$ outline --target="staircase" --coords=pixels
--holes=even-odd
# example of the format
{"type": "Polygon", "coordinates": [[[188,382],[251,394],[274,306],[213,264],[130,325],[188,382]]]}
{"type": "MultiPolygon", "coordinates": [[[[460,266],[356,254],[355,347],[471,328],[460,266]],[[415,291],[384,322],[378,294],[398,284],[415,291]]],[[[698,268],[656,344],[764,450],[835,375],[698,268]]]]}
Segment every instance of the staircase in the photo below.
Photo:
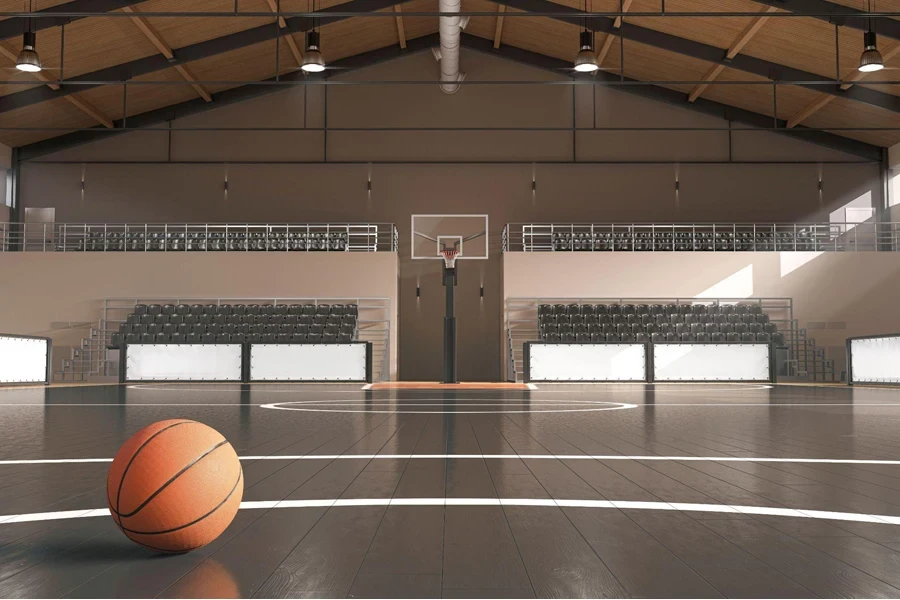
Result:
{"type": "Polygon", "coordinates": [[[826,358],[824,349],[817,347],[815,339],[808,337],[806,328],[799,328],[796,321],[791,321],[791,328],[783,331],[790,348],[790,353],[788,361],[790,376],[803,381],[820,382],[834,382],[840,380],[835,368],[834,359],[826,358]]]}
{"type": "Polygon", "coordinates": [[[87,338],[82,339],[80,347],[71,349],[70,357],[62,360],[61,368],[54,373],[54,380],[66,382],[82,382],[97,381],[101,378],[107,378],[116,375],[116,371],[110,363],[108,355],[107,345],[109,344],[111,332],[105,320],[100,319],[96,327],[91,327],[87,338]]]}

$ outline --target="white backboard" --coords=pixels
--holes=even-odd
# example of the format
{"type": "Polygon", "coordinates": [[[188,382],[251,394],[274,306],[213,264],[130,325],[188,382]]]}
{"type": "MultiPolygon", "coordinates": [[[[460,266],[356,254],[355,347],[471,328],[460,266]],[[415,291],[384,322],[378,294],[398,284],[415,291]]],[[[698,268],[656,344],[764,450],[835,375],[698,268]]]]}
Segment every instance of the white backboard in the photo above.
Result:
{"type": "Polygon", "coordinates": [[[411,224],[412,235],[411,246],[411,255],[414,260],[442,260],[440,250],[454,248],[460,250],[456,260],[483,260],[488,258],[489,251],[488,218],[487,214],[436,214],[432,215],[412,215],[411,224]]]}

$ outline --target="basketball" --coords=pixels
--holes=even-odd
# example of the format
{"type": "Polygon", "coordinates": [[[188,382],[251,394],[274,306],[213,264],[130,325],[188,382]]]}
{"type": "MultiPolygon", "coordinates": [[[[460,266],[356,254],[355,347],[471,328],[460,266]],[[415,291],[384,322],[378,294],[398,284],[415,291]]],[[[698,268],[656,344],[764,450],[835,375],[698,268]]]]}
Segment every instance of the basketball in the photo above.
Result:
{"type": "Polygon", "coordinates": [[[107,502],[114,521],[126,536],[137,544],[162,552],[179,553],[202,547],[216,539],[231,523],[239,507],[243,493],[243,476],[239,458],[231,445],[220,433],[208,426],[191,420],[177,419],[157,422],[138,431],[120,449],[113,460],[107,479],[107,502]]]}

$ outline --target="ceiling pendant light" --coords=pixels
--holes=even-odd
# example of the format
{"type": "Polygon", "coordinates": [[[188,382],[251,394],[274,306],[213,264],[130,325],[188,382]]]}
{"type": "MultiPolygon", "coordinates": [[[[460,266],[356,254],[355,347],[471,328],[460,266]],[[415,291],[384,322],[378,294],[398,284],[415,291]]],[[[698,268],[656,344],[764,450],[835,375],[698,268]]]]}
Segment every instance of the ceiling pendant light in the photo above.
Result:
{"type": "Polygon", "coordinates": [[[40,58],[36,51],[36,34],[31,31],[26,31],[23,37],[23,48],[17,58],[16,68],[21,71],[26,72],[40,72],[42,69],[40,58]]]}
{"type": "MultiPolygon", "coordinates": [[[[326,67],[325,61],[320,49],[320,34],[316,30],[314,21],[313,29],[307,32],[306,41],[306,47],[302,63],[301,68],[305,73],[316,73],[323,72],[326,67]]],[[[315,12],[315,2],[312,3],[313,12],[315,12]]]]}
{"type": "Polygon", "coordinates": [[[301,68],[304,72],[311,73],[317,73],[325,70],[325,61],[320,49],[320,40],[319,33],[315,31],[311,31],[307,33],[307,40],[306,47],[301,68]]]}
{"type": "Polygon", "coordinates": [[[864,50],[861,56],[860,61],[859,71],[864,72],[874,72],[882,70],[884,66],[883,58],[877,47],[876,35],[874,31],[867,31],[864,35],[864,50]]]}
{"type": "Polygon", "coordinates": [[[600,68],[594,51],[593,36],[592,32],[586,30],[581,32],[580,39],[580,50],[577,55],[574,64],[574,68],[575,72],[590,73],[596,72],[600,68]]]}
{"type": "MultiPolygon", "coordinates": [[[[600,69],[594,50],[594,33],[588,30],[586,18],[584,24],[584,28],[580,35],[580,49],[574,61],[574,71],[582,73],[593,73],[600,69]]],[[[586,13],[587,11],[587,0],[585,0],[584,7],[586,13]]]]}
{"type": "MultiPolygon", "coordinates": [[[[871,18],[870,16],[869,21],[868,28],[864,35],[864,50],[860,58],[860,64],[858,70],[865,73],[881,71],[884,67],[883,57],[877,48],[877,41],[871,18]]],[[[872,7],[871,2],[869,4],[869,12],[871,13],[872,7]]]]}
{"type": "Polygon", "coordinates": [[[20,71],[32,73],[41,71],[42,67],[40,58],[36,51],[36,34],[33,29],[32,19],[28,19],[28,27],[23,36],[23,48],[17,57],[16,68],[20,71]]]}

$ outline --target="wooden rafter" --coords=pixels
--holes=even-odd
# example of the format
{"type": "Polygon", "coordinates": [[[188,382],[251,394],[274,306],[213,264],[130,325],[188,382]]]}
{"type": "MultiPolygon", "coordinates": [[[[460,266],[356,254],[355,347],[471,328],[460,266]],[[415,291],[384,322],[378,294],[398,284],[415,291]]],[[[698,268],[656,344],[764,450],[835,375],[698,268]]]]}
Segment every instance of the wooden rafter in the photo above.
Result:
{"type": "MultiPolygon", "coordinates": [[[[800,124],[819,110],[829,104],[836,96],[828,94],[823,94],[819,97],[810,103],[788,119],[787,124],[787,128],[793,128],[800,124]]],[[[867,77],[870,74],[856,70],[849,81],[841,85],[841,90],[846,90],[852,87],[854,83],[867,77]]],[[[897,44],[894,48],[882,54],[885,63],[894,57],[900,55],[900,44],[897,44]]]]}
{"type": "Polygon", "coordinates": [[[398,38],[398,42],[402,50],[403,49],[407,49],[407,43],[404,22],[402,14],[402,7],[398,4],[393,7],[394,11],[396,14],[396,23],[398,38]]]}
{"type": "Polygon", "coordinates": [[[502,14],[506,12],[506,5],[500,4],[502,5],[498,5],[498,11],[499,13],[496,22],[494,37],[493,42],[493,46],[495,49],[499,49],[501,44],[502,33],[504,24],[504,15],[502,14]]]}
{"type": "MultiPolygon", "coordinates": [[[[131,19],[152,44],[169,60],[174,60],[175,56],[171,47],[167,44],[156,30],[150,24],[147,19],[139,15],[133,8],[127,6],[122,8],[123,11],[131,14],[131,19]]],[[[207,102],[211,102],[212,98],[208,91],[201,85],[196,83],[197,79],[191,72],[185,64],[174,64],[173,66],[185,80],[189,82],[194,90],[207,102]]]]}
{"type": "MultiPolygon", "coordinates": [[[[71,104],[104,126],[111,129],[115,127],[113,121],[107,117],[98,109],[75,93],[63,97],[71,104]]],[[[58,90],[60,85],[46,75],[42,71],[30,74],[53,90],[58,90]]],[[[4,44],[0,44],[0,54],[9,60],[14,64],[17,62],[17,54],[11,50],[4,44]]]]}
{"type": "MultiPolygon", "coordinates": [[[[292,34],[289,32],[283,38],[286,42],[298,66],[302,66],[303,62],[303,57],[301,52],[294,39],[292,34]]],[[[267,3],[271,11],[274,13],[278,12],[278,6],[275,0],[267,0],[267,3]]],[[[278,17],[279,27],[283,29],[287,27],[287,23],[283,17],[278,17]]]]}
{"type": "MultiPolygon", "coordinates": [[[[598,65],[602,65],[608,54],[611,48],[616,36],[609,34],[605,38],[603,45],[597,55],[597,61],[598,65]]],[[[634,0],[624,0],[621,5],[621,12],[628,12],[634,0]]],[[[621,28],[622,22],[622,17],[620,16],[614,20],[614,26],[616,29],[621,28]]]]}
{"type": "MultiPolygon", "coordinates": [[[[753,19],[727,50],[726,57],[729,60],[733,59],[758,32],[769,19],[768,14],[776,11],[779,9],[770,6],[759,16],[753,19]]],[[[716,79],[725,68],[726,65],[716,64],[703,76],[703,81],[710,82],[716,79]]],[[[688,99],[690,103],[696,101],[708,86],[707,82],[697,85],[691,92],[688,99]]]]}

